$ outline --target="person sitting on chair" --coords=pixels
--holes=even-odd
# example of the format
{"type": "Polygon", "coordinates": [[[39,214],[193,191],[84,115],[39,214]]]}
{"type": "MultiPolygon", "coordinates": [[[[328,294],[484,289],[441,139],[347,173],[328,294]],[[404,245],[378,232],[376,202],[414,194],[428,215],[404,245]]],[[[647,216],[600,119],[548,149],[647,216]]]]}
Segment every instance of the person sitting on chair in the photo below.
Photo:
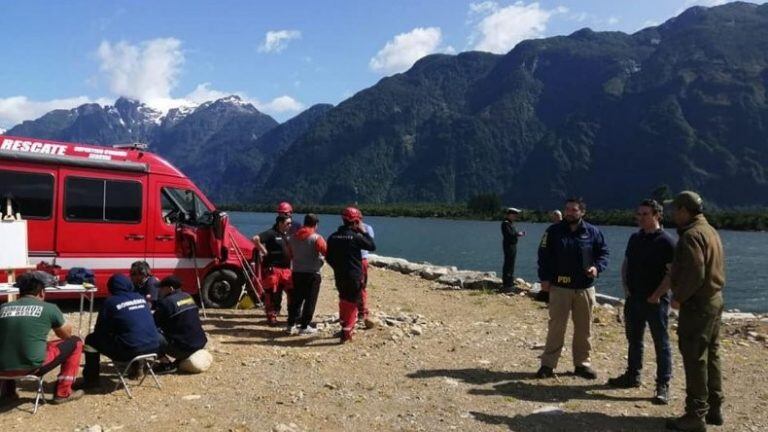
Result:
{"type": "Polygon", "coordinates": [[[201,324],[198,308],[192,296],[182,290],[182,282],[176,276],[168,276],[159,283],[159,298],[154,315],[154,320],[161,336],[160,354],[167,357],[153,368],[156,373],[172,373],[176,372],[179,362],[186,359],[197,351],[204,348],[207,342],[207,338],[201,324]],[[173,363],[167,359],[168,356],[174,357],[173,363]]]}
{"type": "MultiPolygon", "coordinates": [[[[134,285],[128,277],[122,274],[115,274],[107,281],[108,289],[111,295],[104,302],[98,315],[94,332],[88,335],[85,340],[85,350],[86,363],[83,371],[84,387],[89,388],[95,388],[99,386],[100,364],[100,354],[104,354],[115,362],[127,362],[139,355],[155,353],[159,352],[160,340],[148,303],[142,295],[134,291],[134,285]]],[[[136,370],[133,375],[140,374],[144,370],[136,370]]]]}
{"type": "MultiPolygon", "coordinates": [[[[0,306],[0,375],[4,376],[43,375],[61,365],[56,387],[53,403],[62,403],[78,399],[84,395],[82,390],[72,391],[72,385],[78,372],[83,346],[81,339],[72,335],[72,328],[56,305],[44,301],[45,295],[45,274],[41,271],[34,271],[21,275],[16,283],[21,297],[17,300],[0,306]],[[60,339],[48,342],[47,337],[51,329],[60,339]]],[[[14,381],[1,381],[0,396],[5,400],[18,399],[14,381]]]]}

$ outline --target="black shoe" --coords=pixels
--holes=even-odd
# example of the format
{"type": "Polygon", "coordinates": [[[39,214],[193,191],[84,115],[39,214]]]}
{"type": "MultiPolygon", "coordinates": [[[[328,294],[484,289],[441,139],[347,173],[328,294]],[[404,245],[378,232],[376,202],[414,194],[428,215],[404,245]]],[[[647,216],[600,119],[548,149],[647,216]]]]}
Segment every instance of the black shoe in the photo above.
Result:
{"type": "Polygon", "coordinates": [[[655,394],[652,403],[658,405],[669,405],[669,384],[660,384],[656,386],[655,394]]]}
{"type": "Polygon", "coordinates": [[[597,374],[591,367],[587,366],[577,366],[574,371],[574,375],[587,379],[592,380],[597,379],[597,374]]]}
{"type": "Polygon", "coordinates": [[[538,370],[536,374],[536,378],[541,379],[548,378],[552,378],[555,376],[554,371],[553,369],[547,366],[541,366],[539,370],[538,370]]]}
{"type": "Polygon", "coordinates": [[[637,374],[633,374],[629,372],[625,372],[625,373],[617,377],[608,379],[607,384],[612,387],[619,388],[636,388],[641,387],[641,382],[640,378],[637,374]]]}
{"type": "Polygon", "coordinates": [[[164,362],[162,363],[157,363],[153,365],[152,370],[156,375],[171,374],[178,372],[178,366],[176,362],[164,362]]]}
{"type": "Polygon", "coordinates": [[[724,420],[721,408],[710,408],[708,413],[705,418],[705,422],[710,425],[721,426],[724,424],[724,420]]]}
{"type": "Polygon", "coordinates": [[[691,432],[706,432],[706,426],[703,420],[695,416],[687,414],[683,416],[675,419],[671,419],[667,420],[666,424],[666,428],[671,430],[691,432]]]}

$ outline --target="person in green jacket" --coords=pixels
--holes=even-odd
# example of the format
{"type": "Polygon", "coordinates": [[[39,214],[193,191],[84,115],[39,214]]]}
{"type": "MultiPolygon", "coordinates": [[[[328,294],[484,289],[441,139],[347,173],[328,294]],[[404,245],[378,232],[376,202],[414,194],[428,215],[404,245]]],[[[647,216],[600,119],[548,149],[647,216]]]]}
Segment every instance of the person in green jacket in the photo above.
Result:
{"type": "Polygon", "coordinates": [[[690,191],[682,191],[672,202],[674,209],[673,217],[678,229],[679,236],[670,273],[671,290],[673,294],[672,307],[679,308],[678,334],[680,351],[682,355],[686,380],[686,392],[685,415],[667,422],[667,429],[683,431],[706,431],[706,425],[720,425],[724,423],[722,411],[723,395],[720,349],[720,330],[723,307],[722,290],[725,284],[725,272],[723,247],[718,233],[708,222],[703,213],[703,203],[700,195],[690,191]]]}

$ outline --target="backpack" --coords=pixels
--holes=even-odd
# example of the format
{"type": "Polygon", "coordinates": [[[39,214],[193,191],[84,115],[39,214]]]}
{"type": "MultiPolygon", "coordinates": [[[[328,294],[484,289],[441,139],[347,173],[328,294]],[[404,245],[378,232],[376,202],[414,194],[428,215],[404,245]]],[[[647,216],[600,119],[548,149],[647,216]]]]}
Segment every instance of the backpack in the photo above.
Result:
{"type": "Polygon", "coordinates": [[[80,267],[75,267],[70,269],[67,275],[66,282],[72,284],[80,284],[87,283],[94,284],[94,273],[92,270],[80,267]]]}

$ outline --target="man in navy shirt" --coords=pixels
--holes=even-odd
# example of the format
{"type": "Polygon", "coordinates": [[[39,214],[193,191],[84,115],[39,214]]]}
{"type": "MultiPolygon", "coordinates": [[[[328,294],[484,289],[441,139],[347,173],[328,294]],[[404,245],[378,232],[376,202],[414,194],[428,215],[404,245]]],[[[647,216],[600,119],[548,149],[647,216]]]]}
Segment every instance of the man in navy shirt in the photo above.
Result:
{"type": "Polygon", "coordinates": [[[98,387],[100,371],[100,353],[115,361],[126,362],[139,355],[159,352],[160,339],[150,309],[145,297],[135,291],[133,283],[127,276],[120,274],[114,274],[107,282],[110,295],[103,303],[97,319],[94,331],[86,337],[84,349],[86,360],[83,372],[84,382],[84,387],[93,389],[98,387]]]}
{"type": "Polygon", "coordinates": [[[182,290],[182,281],[174,276],[168,276],[159,283],[159,298],[154,316],[155,323],[160,333],[160,352],[165,358],[155,366],[154,371],[158,373],[172,373],[176,371],[179,363],[199,350],[204,348],[207,342],[207,338],[202,327],[197,306],[192,296],[182,290]],[[170,356],[175,359],[172,363],[166,356],[170,356]]]}
{"type": "Polygon", "coordinates": [[[643,341],[646,322],[650,328],[655,347],[657,364],[655,396],[653,400],[655,404],[667,404],[669,396],[669,382],[672,372],[672,359],[667,329],[670,302],[668,293],[670,288],[669,271],[674,255],[675,241],[672,236],[661,228],[663,207],[653,199],[641,201],[636,214],[638,224],[641,229],[630,237],[622,267],[622,281],[626,298],[624,309],[626,330],[628,342],[628,366],[626,372],[618,377],[609,379],[608,384],[614,387],[629,388],[641,386],[640,373],[643,361],[643,341]]]}
{"type": "Polygon", "coordinates": [[[571,198],[566,201],[564,220],[549,227],[542,239],[538,252],[538,272],[543,292],[549,292],[549,313],[548,332],[544,352],[541,357],[541,366],[536,375],[539,379],[554,377],[554,371],[561,355],[569,316],[573,315],[574,330],[572,351],[575,374],[587,379],[596,379],[597,375],[591,366],[590,354],[591,346],[591,329],[595,299],[594,281],[608,266],[608,248],[599,229],[583,220],[587,206],[581,198],[571,198]]]}

